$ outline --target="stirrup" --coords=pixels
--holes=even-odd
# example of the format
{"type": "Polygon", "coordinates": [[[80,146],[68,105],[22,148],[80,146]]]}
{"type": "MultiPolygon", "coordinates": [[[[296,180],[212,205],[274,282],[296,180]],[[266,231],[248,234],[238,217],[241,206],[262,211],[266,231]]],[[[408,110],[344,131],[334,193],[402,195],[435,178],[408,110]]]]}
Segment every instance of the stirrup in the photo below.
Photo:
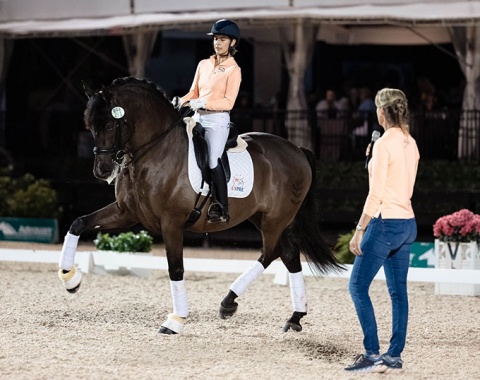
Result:
{"type": "Polygon", "coordinates": [[[221,204],[217,202],[213,202],[210,206],[207,212],[207,223],[221,223],[228,222],[229,220],[229,216],[228,212],[225,207],[221,204]]]}

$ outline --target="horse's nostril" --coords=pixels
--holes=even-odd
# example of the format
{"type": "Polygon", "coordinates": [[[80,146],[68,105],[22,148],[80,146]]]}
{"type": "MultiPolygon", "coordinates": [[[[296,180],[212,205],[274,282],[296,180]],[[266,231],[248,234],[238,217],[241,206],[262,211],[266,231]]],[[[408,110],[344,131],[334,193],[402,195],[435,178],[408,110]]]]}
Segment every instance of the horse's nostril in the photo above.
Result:
{"type": "Polygon", "coordinates": [[[109,177],[113,170],[113,167],[110,165],[99,163],[94,167],[94,176],[98,178],[105,178],[109,177]]]}

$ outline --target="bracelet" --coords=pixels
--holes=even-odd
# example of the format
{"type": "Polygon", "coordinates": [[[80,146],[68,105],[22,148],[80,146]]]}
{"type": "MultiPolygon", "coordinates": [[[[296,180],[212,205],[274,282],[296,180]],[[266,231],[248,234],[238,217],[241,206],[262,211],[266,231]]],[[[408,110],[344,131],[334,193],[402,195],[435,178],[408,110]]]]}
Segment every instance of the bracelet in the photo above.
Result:
{"type": "Polygon", "coordinates": [[[359,231],[365,231],[365,230],[359,223],[356,227],[356,230],[359,231]]]}

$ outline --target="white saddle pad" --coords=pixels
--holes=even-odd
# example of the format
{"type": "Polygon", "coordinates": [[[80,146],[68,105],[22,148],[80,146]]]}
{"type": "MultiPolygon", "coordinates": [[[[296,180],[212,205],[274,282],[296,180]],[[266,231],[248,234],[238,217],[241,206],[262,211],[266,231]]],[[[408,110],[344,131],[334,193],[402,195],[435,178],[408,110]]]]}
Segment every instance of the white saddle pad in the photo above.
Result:
{"type": "MultiPolygon", "coordinates": [[[[228,193],[228,197],[241,198],[247,197],[250,193],[253,187],[254,174],[253,169],[253,163],[250,154],[246,149],[247,143],[239,137],[240,142],[238,146],[227,151],[230,167],[231,176],[227,185],[228,193]]],[[[207,195],[209,190],[209,185],[205,182],[202,188],[202,176],[197,164],[194,149],[192,138],[192,130],[195,125],[195,121],[189,117],[183,118],[185,120],[189,142],[188,157],[188,174],[191,185],[195,192],[203,195],[207,195]]]]}

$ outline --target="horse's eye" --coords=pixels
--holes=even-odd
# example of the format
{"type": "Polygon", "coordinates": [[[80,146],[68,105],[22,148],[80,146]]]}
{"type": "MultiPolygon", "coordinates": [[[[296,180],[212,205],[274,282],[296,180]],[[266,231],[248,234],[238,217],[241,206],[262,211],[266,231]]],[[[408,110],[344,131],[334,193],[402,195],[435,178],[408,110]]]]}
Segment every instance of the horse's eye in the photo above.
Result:
{"type": "Polygon", "coordinates": [[[106,126],[106,131],[112,131],[114,128],[114,126],[109,124],[107,125],[106,126]]]}

